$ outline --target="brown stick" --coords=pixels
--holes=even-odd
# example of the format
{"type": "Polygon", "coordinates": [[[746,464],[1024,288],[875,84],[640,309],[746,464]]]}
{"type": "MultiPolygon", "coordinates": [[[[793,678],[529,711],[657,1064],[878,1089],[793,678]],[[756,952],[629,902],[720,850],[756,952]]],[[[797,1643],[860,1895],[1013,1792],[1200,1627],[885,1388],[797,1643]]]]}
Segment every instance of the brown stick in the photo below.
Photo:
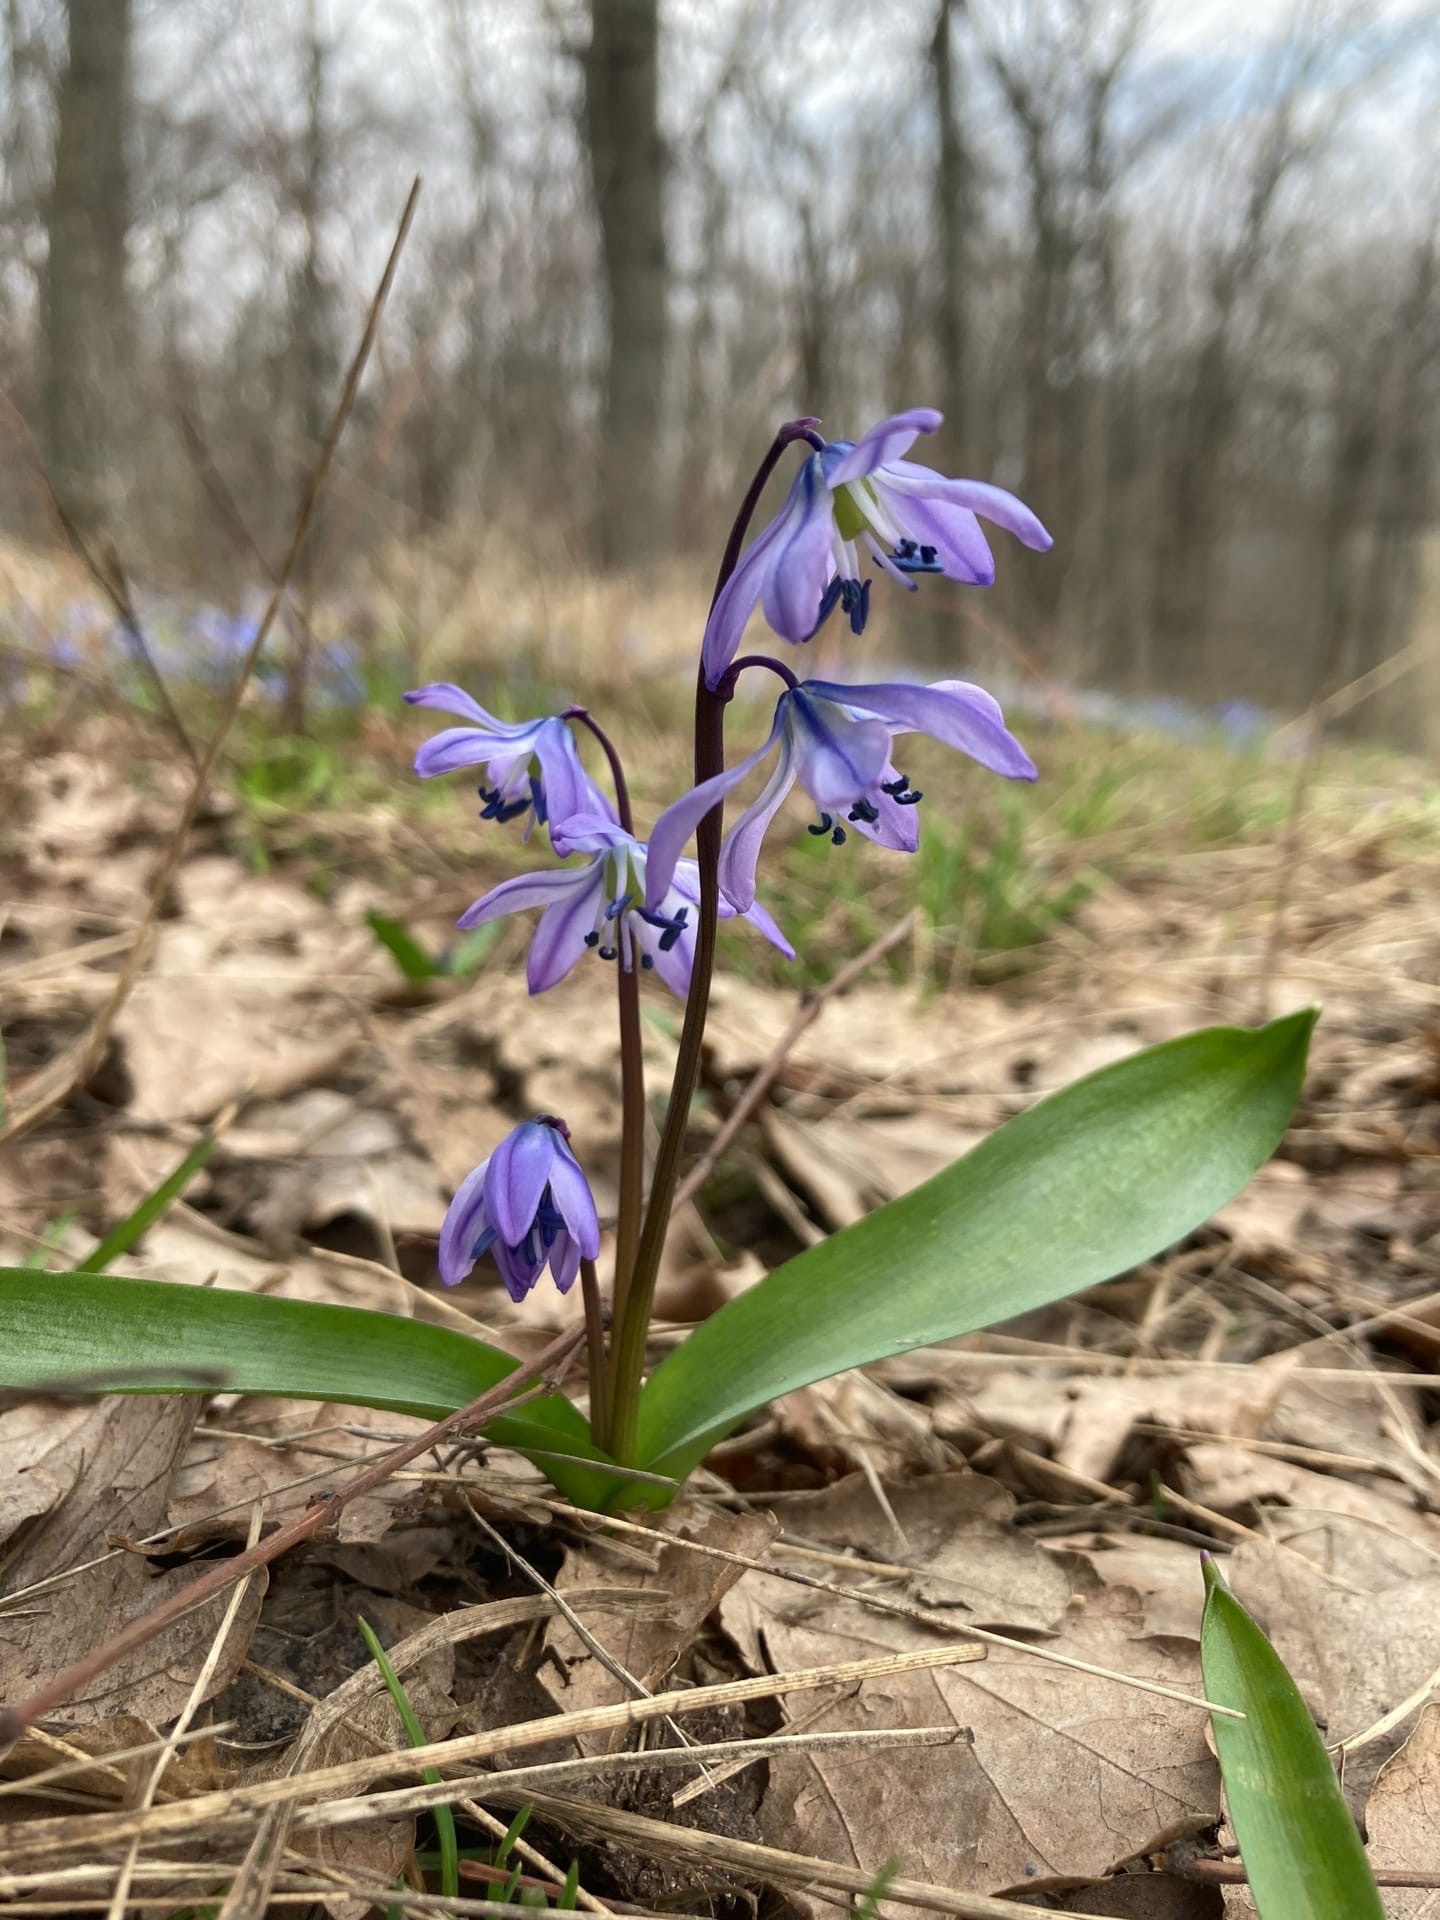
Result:
{"type": "MultiPolygon", "coordinates": [[[[1204,1885],[1245,1885],[1249,1882],[1242,1862],[1208,1858],[1197,1858],[1177,1866],[1170,1867],[1165,1870],[1183,1880],[1204,1885]]],[[[1440,1869],[1416,1870],[1376,1867],[1372,1865],[1370,1871],[1377,1885],[1387,1887],[1429,1889],[1440,1888],[1440,1869]]]]}
{"type": "Polygon", "coordinates": [[[351,411],[412,221],[420,187],[418,175],[411,187],[390,252],[328,432],[301,505],[289,545],[253,641],[227,695],[216,730],[205,748],[175,829],[162,856],[139,933],[108,1001],[98,1014],[85,1041],[27,1084],[24,1098],[15,1102],[0,1135],[0,1143],[27,1131],[91,1077],[103,1054],[111,1031],[144,966],[153,929],[187,845],[190,830],[288,587],[330,472],[337,443],[351,411]]]}
{"type": "Polygon", "coordinates": [[[556,1390],[559,1369],[584,1338],[584,1328],[574,1328],[558,1336],[528,1366],[524,1366],[470,1403],[375,1462],[328,1496],[314,1501],[298,1519],[247,1551],[224,1562],[62,1672],[18,1707],[0,1707],[0,1753],[36,1722],[65,1702],[71,1695],[176,1620],[240,1579],[335,1523],[345,1506],[436,1445],[474,1430],[498,1411],[511,1409],[556,1390]],[[536,1383],[517,1394],[516,1388],[525,1379],[536,1383]]]}
{"type": "Polygon", "coordinates": [[[914,908],[843,967],[828,981],[804,997],[796,1014],[748,1084],[699,1160],[678,1186],[673,1203],[677,1209],[700,1190],[742,1127],[752,1116],[783,1067],[798,1038],[813,1023],[828,1000],[847,990],[876,962],[898,946],[911,932],[917,918],[914,908]]]}

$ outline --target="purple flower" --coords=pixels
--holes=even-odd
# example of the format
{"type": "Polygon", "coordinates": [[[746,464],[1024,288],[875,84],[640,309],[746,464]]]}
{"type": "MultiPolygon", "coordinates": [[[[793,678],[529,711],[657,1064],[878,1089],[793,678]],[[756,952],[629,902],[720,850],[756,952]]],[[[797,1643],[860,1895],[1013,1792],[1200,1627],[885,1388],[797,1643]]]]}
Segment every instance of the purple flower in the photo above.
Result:
{"type": "Polygon", "coordinates": [[[598,1216],[589,1185],[570,1148],[565,1123],[548,1115],[517,1126],[487,1159],[466,1176],[449,1207],[440,1233],[438,1259],[442,1281],[448,1286],[459,1284],[487,1251],[492,1254],[512,1300],[520,1303],[532,1289],[548,1264],[560,1293],[569,1291],[583,1258],[595,1259],[601,1242],[598,1216]]]}
{"type": "Polygon", "coordinates": [[[507,821],[534,809],[525,834],[526,839],[536,823],[547,824],[555,851],[567,853],[565,824],[577,814],[614,820],[613,806],[582,766],[570,724],[559,715],[514,724],[498,721],[459,687],[450,683],[435,683],[403,694],[408,704],[461,714],[470,724],[441,731],[419,749],[414,764],[416,773],[425,778],[483,764],[487,782],[477,789],[484,804],[480,818],[507,821]]]}
{"type": "MultiPolygon", "coordinates": [[[[648,846],[603,817],[572,819],[567,829],[567,850],[593,856],[582,865],[521,875],[495,887],[461,916],[457,924],[464,930],[534,906],[544,909],[529,951],[526,978],[531,994],[542,993],[562,980],[588,949],[604,960],[655,972],[682,998],[688,993],[697,930],[692,913],[700,898],[696,863],[671,857],[663,886],[647,888],[648,846]]],[[[723,917],[742,913],[789,958],[794,952],[766,910],[752,899],[743,910],[722,900],[723,917]]]]}
{"type": "Polygon", "coordinates": [[[779,747],[778,760],[764,788],[731,828],[722,845],[719,874],[722,897],[745,913],[754,900],[757,862],[764,835],[797,779],[814,801],[820,818],[808,831],[842,845],[850,825],[881,846],[912,853],[919,843],[916,807],[922,796],[893,765],[892,750],[896,735],[917,730],[960,750],[992,771],[1009,778],[1034,780],[1037,769],[1006,727],[999,704],[980,687],[956,680],[925,686],[895,683],[850,686],[811,680],[781,693],[770,736],[755,753],[685,795],[661,815],[651,836],[647,881],[653,893],[665,889],[673,863],[702,818],[779,747]]]}
{"type": "Polygon", "coordinates": [[[988,483],[950,478],[902,458],[919,433],[932,433],[941,423],[941,413],[920,407],[889,417],[858,442],[834,441],[810,456],[798,473],[782,510],[751,544],[717,601],[707,626],[703,653],[707,684],[715,689],[736,655],[743,631],[758,601],[775,633],[796,644],[811,639],[838,603],[859,635],[868,617],[870,580],[860,577],[871,562],[911,591],[918,573],[940,574],[967,584],[990,585],[995,577],[994,560],[977,516],[992,520],[1035,550],[1048,550],[1053,541],[1036,516],[1013,495],[988,483]]]}

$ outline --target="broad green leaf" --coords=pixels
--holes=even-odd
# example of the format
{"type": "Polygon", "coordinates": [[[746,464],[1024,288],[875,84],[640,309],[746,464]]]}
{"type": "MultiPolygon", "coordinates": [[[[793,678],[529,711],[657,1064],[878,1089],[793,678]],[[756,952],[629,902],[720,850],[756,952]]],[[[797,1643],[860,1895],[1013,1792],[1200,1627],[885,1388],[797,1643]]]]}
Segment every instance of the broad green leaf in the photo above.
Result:
{"type": "Polygon", "coordinates": [[[661,1363],[643,1390],[639,1411],[638,1464],[684,1478],[712,1444],[752,1411],[784,1393],[847,1369],[1005,1320],[1121,1273],[1178,1241],[1234,1195],[1278,1145],[1298,1096],[1315,1012],[1307,1010],[1257,1030],[1210,1028],[1134,1055],[1044,1099],[928,1182],[783,1265],[707,1320],[661,1363]]]}
{"type": "Polygon", "coordinates": [[[79,1270],[101,1274],[118,1258],[128,1252],[150,1227],[161,1217],[199,1171],[208,1163],[217,1145],[217,1136],[208,1133],[196,1143],[175,1169],[120,1222],[83,1261],[79,1270]]]}
{"type": "Polygon", "coordinates": [[[407,982],[413,985],[423,983],[439,976],[443,970],[402,923],[371,909],[366,915],[367,923],[378,941],[388,950],[407,982]]]}
{"type": "Polygon", "coordinates": [[[1228,1588],[1213,1562],[1205,1561],[1207,1593],[1200,1640],[1204,1688],[1209,1700],[1244,1712],[1244,1721],[1213,1714],[1212,1725],[1229,1809],[1250,1888],[1262,1920],[1384,1920],[1384,1910],[1362,1844],[1317,1729],[1285,1667],[1263,1632],[1228,1588]]]}
{"type": "MultiPolygon", "coordinates": [[[[67,1383],[88,1391],[213,1392],[218,1368],[225,1390],[376,1407],[437,1420],[467,1404],[520,1367],[514,1357],[457,1331],[375,1312],[229,1291],[92,1274],[55,1274],[0,1268],[0,1388],[37,1389],[67,1383]]],[[[539,1463],[560,1490],[582,1505],[597,1505],[613,1487],[612,1477],[551,1457],[557,1453],[603,1462],[581,1413],[558,1393],[487,1423],[485,1432],[499,1444],[546,1455],[539,1463]]]]}

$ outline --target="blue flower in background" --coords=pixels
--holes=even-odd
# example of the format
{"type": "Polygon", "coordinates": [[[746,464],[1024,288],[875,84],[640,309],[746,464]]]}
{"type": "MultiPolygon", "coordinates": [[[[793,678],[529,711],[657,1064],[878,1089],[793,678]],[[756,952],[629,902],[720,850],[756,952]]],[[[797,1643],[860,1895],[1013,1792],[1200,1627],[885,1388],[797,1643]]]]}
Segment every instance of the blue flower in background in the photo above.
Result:
{"type": "MultiPolygon", "coordinates": [[[[456,923],[464,931],[530,908],[544,908],[527,959],[527,985],[536,995],[559,983],[587,951],[630,969],[653,970],[682,999],[688,992],[694,956],[699,883],[696,863],[672,858],[663,886],[647,885],[648,845],[628,834],[607,817],[572,818],[567,829],[567,851],[591,854],[583,865],[524,874],[501,883],[469,908],[456,923]]],[[[741,913],[790,959],[794,952],[767,911],[753,900],[743,909],[725,900],[720,904],[723,918],[741,913]]]]}
{"type": "Polygon", "coordinates": [[[648,881],[652,896],[666,887],[676,859],[702,818],[778,748],[777,762],[765,786],[727,834],[721,850],[719,877],[723,897],[743,913],[753,904],[762,838],[797,780],[815,803],[820,819],[808,831],[842,845],[850,826],[884,847],[912,853],[918,845],[917,805],[923,797],[896,768],[892,756],[896,736],[919,731],[963,752],[993,772],[1012,779],[1035,780],[1035,764],[1005,727],[1000,705],[980,687],[954,680],[928,686],[894,683],[849,686],[814,680],[788,688],[780,695],[770,736],[750,757],[688,792],[661,815],[651,836],[648,881]]]}
{"type": "Polygon", "coordinates": [[[571,850],[566,837],[567,823],[576,816],[615,821],[614,808],[582,766],[571,725],[563,717],[553,716],[517,723],[501,723],[453,683],[434,683],[403,694],[407,704],[461,714],[470,724],[441,732],[421,746],[414,761],[415,772],[425,779],[471,766],[483,766],[489,785],[480,785],[481,818],[508,821],[534,809],[525,837],[537,822],[548,825],[554,850],[563,855],[571,850]]]}
{"type": "Polygon", "coordinates": [[[569,1291],[583,1259],[595,1259],[601,1242],[598,1215],[590,1187],[568,1144],[568,1130],[560,1120],[544,1116],[517,1126],[461,1184],[444,1219],[439,1240],[438,1260],[442,1282],[452,1287],[465,1278],[485,1252],[491,1252],[512,1301],[523,1302],[548,1265],[560,1293],[569,1291]]]}
{"type": "Polygon", "coordinates": [[[708,686],[715,689],[737,654],[743,631],[758,602],[775,633],[796,644],[810,640],[838,604],[858,635],[868,618],[870,581],[861,577],[871,563],[911,591],[917,574],[933,572],[967,584],[990,585],[995,573],[993,557],[977,516],[992,520],[1035,550],[1048,550],[1052,538],[1029,508],[1008,492],[985,483],[947,477],[902,458],[919,434],[934,432],[944,417],[934,409],[918,408],[889,417],[857,443],[840,439],[811,454],[796,476],[782,510],[753,542],[715,604],[705,633],[704,664],[708,686]]]}

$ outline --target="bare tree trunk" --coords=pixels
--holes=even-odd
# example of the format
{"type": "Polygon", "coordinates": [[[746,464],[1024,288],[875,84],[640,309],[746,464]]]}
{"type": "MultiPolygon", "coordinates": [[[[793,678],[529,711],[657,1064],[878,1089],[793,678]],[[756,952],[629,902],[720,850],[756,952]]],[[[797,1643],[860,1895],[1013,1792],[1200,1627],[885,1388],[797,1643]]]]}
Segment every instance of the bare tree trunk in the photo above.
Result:
{"type": "MultiPolygon", "coordinates": [[[[299,485],[306,485],[325,430],[334,357],[328,295],[321,263],[320,224],[329,199],[330,143],[326,117],[327,47],[320,37],[314,4],[310,1],[306,55],[306,120],[297,186],[298,211],[305,231],[305,251],[296,278],[292,300],[300,437],[298,468],[299,485]]],[[[296,568],[297,617],[291,620],[291,663],[285,686],[283,716],[286,729],[297,735],[305,730],[312,663],[313,559],[323,541],[318,517],[296,568]]]]}
{"type": "Polygon", "coordinates": [[[930,53],[935,90],[938,148],[935,182],[935,216],[939,247],[940,282],[936,318],[936,340],[940,363],[940,394],[952,444],[958,449],[963,445],[966,427],[966,382],[968,339],[965,281],[967,235],[973,212],[973,165],[959,125],[952,19],[958,0],[938,0],[930,53]]]}
{"type": "Polygon", "coordinates": [[[663,220],[663,155],[658,112],[659,0],[591,0],[592,35],[584,66],[586,122],[593,190],[601,232],[609,334],[605,379],[596,536],[600,558],[610,566],[643,559],[654,548],[660,528],[659,465],[667,326],[667,264],[663,220]]]}
{"type": "Polygon", "coordinates": [[[68,60],[58,89],[58,121],[48,217],[48,257],[44,285],[44,374],[42,392],[44,431],[53,484],[63,505],[81,523],[103,519],[113,498],[117,450],[125,431],[133,339],[125,272],[128,225],[131,20],[130,0],[67,0],[68,60]]]}

